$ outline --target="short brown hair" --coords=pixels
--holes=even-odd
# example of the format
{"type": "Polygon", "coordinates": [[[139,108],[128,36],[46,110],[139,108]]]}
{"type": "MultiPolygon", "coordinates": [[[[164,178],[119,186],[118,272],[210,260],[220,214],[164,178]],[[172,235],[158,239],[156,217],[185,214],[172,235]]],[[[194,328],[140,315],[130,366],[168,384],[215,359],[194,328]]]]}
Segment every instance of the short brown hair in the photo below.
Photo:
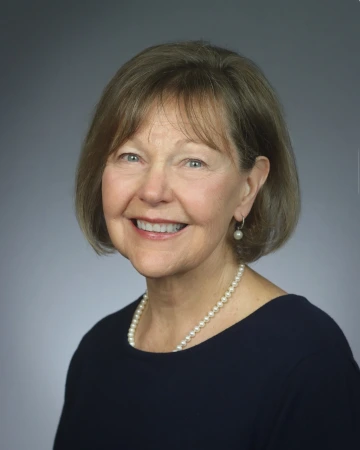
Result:
{"type": "Polygon", "coordinates": [[[300,189],[295,159],[281,104],[277,95],[259,67],[251,60],[233,51],[215,46],[203,41],[186,41],[157,45],[145,49],[123,65],[106,86],[96,107],[87,133],[84,139],[76,172],[75,191],[75,211],[80,227],[88,241],[99,256],[117,252],[108,234],[103,212],[101,184],[103,171],[108,157],[138,130],[155,100],[174,99],[185,106],[187,118],[198,137],[209,146],[215,146],[214,133],[218,130],[210,121],[209,108],[217,107],[216,113],[224,125],[220,133],[223,143],[231,144],[237,151],[239,170],[245,173],[253,168],[257,156],[266,156],[270,162],[270,173],[257,195],[251,210],[246,219],[241,241],[234,241],[233,246],[239,262],[251,263],[283,246],[295,230],[300,214],[300,189]]]}

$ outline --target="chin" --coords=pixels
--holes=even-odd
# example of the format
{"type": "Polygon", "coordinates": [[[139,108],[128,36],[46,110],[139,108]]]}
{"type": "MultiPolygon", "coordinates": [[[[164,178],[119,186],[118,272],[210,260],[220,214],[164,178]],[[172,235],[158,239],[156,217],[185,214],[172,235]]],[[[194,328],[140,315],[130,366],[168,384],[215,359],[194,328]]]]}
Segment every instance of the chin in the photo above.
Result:
{"type": "Polygon", "coordinates": [[[169,260],[171,258],[164,258],[164,256],[157,258],[149,255],[149,257],[147,258],[143,256],[139,258],[128,258],[136,271],[142,275],[147,278],[160,278],[173,275],[179,272],[179,268],[169,260]]]}
{"type": "Polygon", "coordinates": [[[168,269],[170,268],[163,266],[164,267],[153,265],[151,267],[143,265],[136,265],[132,263],[133,266],[138,273],[147,278],[162,278],[171,275],[173,275],[173,272],[168,269]]]}

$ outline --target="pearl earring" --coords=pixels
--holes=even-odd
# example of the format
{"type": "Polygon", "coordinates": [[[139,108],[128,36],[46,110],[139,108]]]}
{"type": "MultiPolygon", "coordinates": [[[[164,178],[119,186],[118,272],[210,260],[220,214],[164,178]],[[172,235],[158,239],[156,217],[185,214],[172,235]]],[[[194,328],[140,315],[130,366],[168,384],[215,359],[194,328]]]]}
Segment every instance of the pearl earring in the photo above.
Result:
{"type": "Polygon", "coordinates": [[[244,224],[244,215],[242,221],[242,223],[240,227],[239,224],[236,225],[236,229],[233,236],[235,240],[241,240],[243,236],[243,232],[240,230],[243,228],[244,224]]]}

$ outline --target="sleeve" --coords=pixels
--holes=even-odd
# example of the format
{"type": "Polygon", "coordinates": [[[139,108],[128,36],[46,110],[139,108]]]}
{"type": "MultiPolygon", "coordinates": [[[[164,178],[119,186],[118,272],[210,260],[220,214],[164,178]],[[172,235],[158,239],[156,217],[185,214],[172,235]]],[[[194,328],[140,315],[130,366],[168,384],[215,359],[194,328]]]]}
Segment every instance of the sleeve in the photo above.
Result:
{"type": "Polygon", "coordinates": [[[53,450],[67,450],[68,448],[67,443],[69,438],[67,429],[68,419],[74,401],[77,388],[77,381],[80,377],[80,373],[82,368],[80,354],[80,343],[78,347],[75,351],[70,361],[66,376],[65,387],[64,400],[60,417],[54,440],[53,450]]]}
{"type": "Polygon", "coordinates": [[[322,449],[331,450],[360,450],[360,369],[353,357],[347,353],[327,349],[313,354],[300,361],[287,378],[277,402],[267,441],[260,450],[318,450],[322,449]]]}

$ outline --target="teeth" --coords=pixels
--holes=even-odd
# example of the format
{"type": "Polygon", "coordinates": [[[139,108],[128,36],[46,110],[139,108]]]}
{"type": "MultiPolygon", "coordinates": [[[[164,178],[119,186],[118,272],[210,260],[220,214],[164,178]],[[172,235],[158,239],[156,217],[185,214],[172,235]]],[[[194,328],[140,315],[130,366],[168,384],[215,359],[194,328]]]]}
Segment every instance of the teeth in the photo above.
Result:
{"type": "Polygon", "coordinates": [[[136,220],[137,227],[143,230],[154,232],[167,233],[174,233],[185,227],[185,225],[178,223],[171,224],[165,223],[167,224],[162,224],[158,223],[154,224],[147,222],[139,220],[136,220]]]}

